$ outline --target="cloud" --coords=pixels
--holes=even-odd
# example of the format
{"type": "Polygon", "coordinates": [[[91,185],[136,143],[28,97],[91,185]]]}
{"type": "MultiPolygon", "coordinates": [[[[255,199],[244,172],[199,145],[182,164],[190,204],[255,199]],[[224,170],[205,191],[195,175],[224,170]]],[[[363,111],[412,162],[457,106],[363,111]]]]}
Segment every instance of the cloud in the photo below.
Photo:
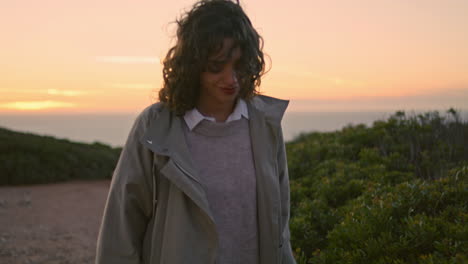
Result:
{"type": "Polygon", "coordinates": [[[362,80],[344,78],[340,76],[330,76],[324,75],[310,71],[302,70],[296,71],[292,71],[286,69],[282,69],[275,71],[276,77],[283,81],[279,82],[275,79],[274,83],[279,83],[278,85],[272,84],[276,86],[283,85],[288,85],[288,83],[291,83],[291,80],[304,83],[306,82],[337,86],[345,87],[365,87],[369,85],[368,83],[362,80]]]}
{"type": "Polygon", "coordinates": [[[107,63],[128,64],[159,64],[161,60],[157,57],[153,56],[99,56],[94,59],[98,62],[107,63]]]}
{"type": "Polygon", "coordinates": [[[105,83],[104,86],[106,86],[119,89],[141,89],[143,90],[148,89],[152,89],[156,88],[153,84],[149,83],[105,83]]]}
{"type": "Polygon", "coordinates": [[[342,78],[336,77],[334,78],[329,78],[328,81],[329,81],[336,85],[341,85],[345,83],[345,82],[342,78]]]}
{"type": "Polygon", "coordinates": [[[52,95],[59,95],[72,97],[77,96],[83,95],[88,93],[88,92],[77,90],[62,90],[52,89],[48,89],[46,92],[47,94],[52,95]]]}
{"type": "Polygon", "coordinates": [[[0,108],[6,109],[17,110],[39,110],[55,108],[68,108],[75,107],[75,104],[67,102],[55,101],[48,100],[46,101],[19,101],[3,103],[0,104],[0,108]]]}
{"type": "Polygon", "coordinates": [[[12,93],[31,94],[41,94],[56,95],[72,97],[88,94],[90,93],[89,91],[77,90],[71,90],[51,89],[45,89],[47,90],[41,89],[7,89],[3,88],[5,89],[0,89],[0,92],[12,93]]]}

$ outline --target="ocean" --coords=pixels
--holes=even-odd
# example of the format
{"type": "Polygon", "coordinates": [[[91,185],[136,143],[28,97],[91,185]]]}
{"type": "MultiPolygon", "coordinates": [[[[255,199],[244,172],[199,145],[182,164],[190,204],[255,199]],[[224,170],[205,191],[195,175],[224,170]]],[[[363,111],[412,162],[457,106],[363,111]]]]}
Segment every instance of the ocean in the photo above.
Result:
{"type": "MultiPolygon", "coordinates": [[[[116,147],[123,146],[137,114],[107,114],[39,115],[0,115],[0,127],[23,132],[29,132],[41,135],[46,135],[75,141],[88,143],[99,142],[116,147]]],[[[394,112],[286,112],[282,122],[283,132],[286,141],[290,141],[300,134],[315,131],[323,132],[339,130],[348,125],[365,124],[369,126],[376,120],[385,120],[394,112]]]]}

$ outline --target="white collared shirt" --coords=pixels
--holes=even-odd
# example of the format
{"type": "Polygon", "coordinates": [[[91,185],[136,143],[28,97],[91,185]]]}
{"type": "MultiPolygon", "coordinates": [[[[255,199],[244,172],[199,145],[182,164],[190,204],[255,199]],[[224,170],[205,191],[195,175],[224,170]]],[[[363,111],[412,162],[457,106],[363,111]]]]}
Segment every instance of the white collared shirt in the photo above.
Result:
{"type": "MultiPolygon", "coordinates": [[[[213,117],[205,116],[200,113],[196,108],[193,108],[185,113],[184,118],[185,121],[189,129],[190,130],[191,130],[199,123],[203,120],[206,119],[211,121],[216,122],[215,118],[213,117]]],[[[248,111],[246,103],[243,99],[239,99],[233,111],[228,117],[225,122],[227,123],[228,122],[238,120],[244,117],[247,119],[249,119],[248,111]]]]}

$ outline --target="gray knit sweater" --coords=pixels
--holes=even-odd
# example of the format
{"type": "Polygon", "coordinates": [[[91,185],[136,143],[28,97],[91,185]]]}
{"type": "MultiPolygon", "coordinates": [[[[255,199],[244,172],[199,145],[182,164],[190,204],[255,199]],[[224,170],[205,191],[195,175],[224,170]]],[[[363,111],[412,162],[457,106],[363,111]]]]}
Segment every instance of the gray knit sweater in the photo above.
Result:
{"type": "Polygon", "coordinates": [[[196,170],[197,169],[206,192],[209,204],[213,214],[217,228],[220,246],[216,264],[258,264],[257,214],[256,197],[256,182],[254,164],[250,140],[248,119],[242,118],[228,123],[217,123],[207,120],[202,120],[191,132],[186,126],[185,134],[196,170]]]}

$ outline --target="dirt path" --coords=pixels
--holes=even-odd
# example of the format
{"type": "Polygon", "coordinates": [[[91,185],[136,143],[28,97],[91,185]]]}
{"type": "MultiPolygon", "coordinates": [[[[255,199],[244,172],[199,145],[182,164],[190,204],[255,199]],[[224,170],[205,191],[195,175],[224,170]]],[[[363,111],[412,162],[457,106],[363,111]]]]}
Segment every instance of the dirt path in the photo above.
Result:
{"type": "Polygon", "coordinates": [[[94,263],[96,240],[110,181],[88,181],[86,182],[75,182],[17,187],[0,187],[0,264],[16,263],[20,264],[33,263],[55,264],[64,263],[94,263]]]}

